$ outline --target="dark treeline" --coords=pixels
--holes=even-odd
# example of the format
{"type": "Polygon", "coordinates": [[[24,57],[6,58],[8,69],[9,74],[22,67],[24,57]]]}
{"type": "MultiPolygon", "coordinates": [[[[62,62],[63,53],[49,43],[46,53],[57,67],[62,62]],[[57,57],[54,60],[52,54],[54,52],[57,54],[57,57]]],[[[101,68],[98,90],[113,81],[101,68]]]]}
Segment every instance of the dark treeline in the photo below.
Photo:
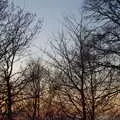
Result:
{"type": "Polygon", "coordinates": [[[30,46],[36,35],[38,35],[41,29],[43,21],[37,18],[34,14],[27,12],[20,8],[13,5],[7,0],[0,0],[0,120],[119,120],[120,118],[120,48],[120,0],[84,0],[83,9],[80,19],[74,16],[68,16],[64,18],[64,25],[62,31],[55,37],[57,38],[51,40],[50,45],[51,51],[44,51],[45,56],[49,57],[49,61],[45,62],[40,59],[30,59],[29,61],[25,61],[26,65],[23,65],[22,68],[17,68],[20,63],[20,58],[25,56],[26,51],[30,46]]]}

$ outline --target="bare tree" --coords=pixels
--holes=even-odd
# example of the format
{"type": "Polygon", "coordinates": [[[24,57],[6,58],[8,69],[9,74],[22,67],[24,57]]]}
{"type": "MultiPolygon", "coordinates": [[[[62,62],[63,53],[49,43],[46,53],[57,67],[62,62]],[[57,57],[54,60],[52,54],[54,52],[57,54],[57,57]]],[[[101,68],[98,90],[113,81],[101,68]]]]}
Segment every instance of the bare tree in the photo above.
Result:
{"type": "MultiPolygon", "coordinates": [[[[110,1],[104,0],[100,0],[102,1],[96,0],[85,0],[85,4],[84,4],[86,11],[87,9],[88,14],[87,14],[95,23],[96,28],[96,32],[94,33],[93,42],[92,46],[93,48],[97,53],[99,57],[98,65],[104,66],[108,68],[112,68],[115,72],[116,80],[114,77],[114,87],[116,90],[112,93],[116,93],[119,98],[120,90],[120,82],[118,77],[117,77],[119,73],[120,63],[120,53],[119,55],[120,49],[120,43],[119,45],[120,37],[120,32],[119,34],[120,28],[120,19],[119,21],[120,13],[119,9],[120,7],[120,1],[118,0],[108,0],[110,1]]],[[[115,106],[118,107],[119,105],[115,106]]],[[[116,98],[117,100],[117,97],[116,98]]]]}
{"type": "Polygon", "coordinates": [[[28,63],[25,69],[26,69],[23,76],[24,76],[24,77],[27,82],[26,87],[24,89],[24,96],[26,99],[27,104],[28,102],[28,106],[24,106],[29,110],[28,115],[30,120],[33,120],[40,119],[40,110],[41,112],[40,105],[41,96],[42,98],[46,87],[47,82],[49,73],[47,69],[41,64],[40,60],[34,61],[36,60],[33,60],[29,63],[28,63]],[[30,108],[30,109],[27,108],[31,107],[30,108]]]}
{"type": "Polygon", "coordinates": [[[7,114],[7,119],[11,120],[12,118],[12,107],[14,99],[14,94],[17,95],[15,94],[17,93],[13,93],[14,89],[17,89],[15,85],[15,82],[17,82],[17,78],[15,81],[13,78],[14,74],[15,76],[13,69],[15,67],[14,65],[16,58],[17,57],[29,46],[31,41],[35,35],[41,27],[41,21],[39,21],[36,23],[33,22],[33,21],[35,17],[34,15],[30,13],[26,13],[21,9],[16,9],[13,5],[10,9],[10,6],[9,9],[7,13],[7,16],[5,20],[1,29],[1,33],[0,37],[2,42],[1,41],[1,45],[3,53],[5,53],[2,57],[0,69],[1,79],[1,85],[3,89],[2,91],[4,98],[2,98],[2,104],[6,104],[5,105],[1,105],[1,107],[3,106],[5,110],[6,116],[7,114]]]}
{"type": "Polygon", "coordinates": [[[64,34],[61,35],[59,41],[57,41],[57,45],[54,45],[55,50],[56,50],[58,55],[61,59],[59,60],[53,57],[51,58],[54,60],[55,64],[55,66],[59,69],[64,72],[64,74],[68,77],[69,83],[72,83],[72,86],[78,90],[80,94],[81,98],[82,114],[82,119],[85,120],[86,120],[86,109],[85,96],[84,92],[85,80],[85,63],[83,62],[84,60],[84,51],[83,40],[85,36],[84,35],[86,34],[83,34],[84,28],[82,28],[80,24],[80,27],[78,22],[77,27],[73,26],[75,25],[70,23],[73,23],[72,19],[68,19],[67,17],[68,22],[70,26],[67,26],[70,34],[70,40],[72,41],[67,41],[67,39],[64,35],[64,34]],[[78,56],[75,55],[79,54],[79,64],[76,66],[72,66],[75,65],[74,61],[78,56]],[[78,28],[81,27],[80,29],[78,28]],[[77,30],[79,29],[80,31],[77,30]],[[78,69],[79,71],[76,70],[78,69]]]}
{"type": "Polygon", "coordinates": [[[82,120],[88,120],[86,119],[94,120],[100,115],[97,115],[103,111],[105,111],[104,112],[111,109],[110,105],[112,105],[111,102],[114,95],[118,94],[116,87],[117,88],[114,84],[115,80],[114,72],[112,69],[98,64],[99,58],[95,49],[91,47],[91,44],[94,44],[92,40],[94,36],[93,35],[94,31],[92,31],[86,28],[83,23],[83,19],[77,22],[77,20],[73,17],[67,17],[66,20],[65,24],[67,28],[68,33],[64,32],[62,32],[57,40],[52,43],[52,49],[54,49],[54,55],[56,52],[56,56],[52,56],[52,55],[48,53],[48,54],[53,61],[53,65],[59,70],[57,71],[61,71],[64,75],[63,79],[61,79],[62,85],[67,87],[63,89],[66,89],[66,94],[69,98],[70,101],[77,110],[82,120]],[[103,106],[102,108],[99,106],[103,106]],[[71,93],[69,92],[72,91],[71,93]]]}

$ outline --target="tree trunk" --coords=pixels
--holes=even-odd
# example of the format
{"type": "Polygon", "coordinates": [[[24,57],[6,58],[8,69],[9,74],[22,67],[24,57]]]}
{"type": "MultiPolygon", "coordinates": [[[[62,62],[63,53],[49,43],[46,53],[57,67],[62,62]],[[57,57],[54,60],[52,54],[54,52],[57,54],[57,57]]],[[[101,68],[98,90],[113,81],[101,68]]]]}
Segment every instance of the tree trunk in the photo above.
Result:
{"type": "Polygon", "coordinates": [[[86,107],[85,102],[85,98],[83,90],[81,94],[82,100],[82,119],[85,120],[86,120],[86,110],[85,105],[86,107]]]}
{"type": "Polygon", "coordinates": [[[34,109],[33,113],[32,120],[35,120],[36,116],[37,104],[37,97],[33,98],[35,99],[33,105],[34,103],[33,108],[34,106],[33,111],[34,109]]]}
{"type": "Polygon", "coordinates": [[[7,120],[12,120],[12,101],[11,96],[12,98],[11,93],[11,87],[9,79],[9,77],[6,78],[7,84],[7,120]]]}

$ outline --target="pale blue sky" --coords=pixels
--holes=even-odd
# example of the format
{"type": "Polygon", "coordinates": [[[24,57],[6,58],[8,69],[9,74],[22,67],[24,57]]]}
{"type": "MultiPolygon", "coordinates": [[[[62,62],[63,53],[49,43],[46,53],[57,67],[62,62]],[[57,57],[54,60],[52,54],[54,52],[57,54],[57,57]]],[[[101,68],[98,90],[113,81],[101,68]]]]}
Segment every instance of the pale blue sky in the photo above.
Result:
{"type": "Polygon", "coordinates": [[[71,14],[72,13],[77,13],[78,9],[80,9],[83,0],[9,0],[11,1],[16,5],[22,7],[20,8],[24,8],[24,9],[33,13],[36,13],[38,17],[42,17],[44,20],[44,24],[41,31],[42,31],[39,37],[39,39],[37,39],[35,43],[36,43],[37,46],[39,46],[39,43],[41,47],[45,47],[46,44],[52,32],[53,33],[58,33],[56,32],[60,29],[60,25],[62,22],[62,16],[66,16],[71,14]]]}

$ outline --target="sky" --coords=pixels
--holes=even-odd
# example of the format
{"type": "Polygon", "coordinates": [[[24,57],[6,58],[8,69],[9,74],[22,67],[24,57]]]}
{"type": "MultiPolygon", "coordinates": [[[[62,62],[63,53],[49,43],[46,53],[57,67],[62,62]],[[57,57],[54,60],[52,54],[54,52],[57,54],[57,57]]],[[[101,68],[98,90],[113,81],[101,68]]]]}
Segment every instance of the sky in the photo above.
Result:
{"type": "MultiPolygon", "coordinates": [[[[12,2],[17,6],[19,6],[27,11],[34,13],[36,13],[38,17],[44,19],[43,25],[41,31],[41,32],[38,38],[34,41],[34,45],[32,46],[37,46],[39,49],[39,47],[43,48],[47,47],[48,43],[47,41],[51,38],[52,34],[57,33],[60,29],[61,24],[63,19],[63,16],[67,16],[68,15],[77,13],[80,8],[81,8],[83,0],[9,0],[12,2]]],[[[34,50],[37,48],[34,48],[33,52],[37,52],[34,50]]]]}

